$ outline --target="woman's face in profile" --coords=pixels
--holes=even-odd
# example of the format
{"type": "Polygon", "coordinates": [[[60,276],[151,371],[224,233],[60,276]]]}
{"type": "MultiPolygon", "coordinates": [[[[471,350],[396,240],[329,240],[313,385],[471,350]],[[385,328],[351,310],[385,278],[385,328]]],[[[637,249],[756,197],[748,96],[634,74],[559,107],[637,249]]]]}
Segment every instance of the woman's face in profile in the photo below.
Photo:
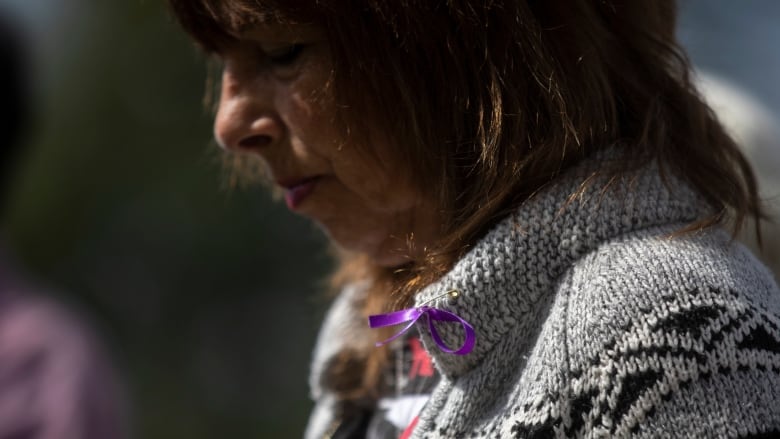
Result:
{"type": "MultiPolygon", "coordinates": [[[[354,145],[347,142],[336,121],[336,104],[330,83],[333,66],[327,42],[318,28],[304,25],[274,25],[258,26],[244,32],[239,40],[221,51],[223,66],[221,96],[215,123],[215,136],[222,147],[235,153],[257,155],[263,159],[271,179],[283,192],[287,206],[293,211],[313,219],[337,245],[347,250],[365,253],[383,266],[398,266],[416,256],[409,251],[410,235],[419,251],[434,238],[439,223],[434,205],[425,202],[402,171],[404,165],[394,154],[389,141],[376,130],[370,130],[370,145],[354,145]]],[[[361,117],[346,109],[346,117],[361,117]]]]}

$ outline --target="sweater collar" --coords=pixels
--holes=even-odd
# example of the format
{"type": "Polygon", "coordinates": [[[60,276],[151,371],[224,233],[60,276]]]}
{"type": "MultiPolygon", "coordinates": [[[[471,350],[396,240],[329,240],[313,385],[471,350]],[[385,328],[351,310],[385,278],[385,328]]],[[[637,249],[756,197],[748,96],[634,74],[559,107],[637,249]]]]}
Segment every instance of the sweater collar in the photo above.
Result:
{"type": "MultiPolygon", "coordinates": [[[[554,292],[557,280],[575,261],[608,240],[636,230],[668,224],[686,224],[701,218],[710,210],[701,198],[680,181],[668,175],[661,176],[656,165],[649,165],[628,177],[616,180],[605,190],[607,180],[592,175],[603,161],[590,160],[568,172],[551,185],[539,192],[493,228],[440,280],[422,290],[416,297],[416,306],[423,304],[453,312],[471,323],[476,332],[476,345],[471,353],[461,356],[443,353],[432,341],[427,328],[419,327],[424,343],[441,373],[447,376],[460,376],[475,366],[513,329],[522,322],[536,321],[544,305],[554,292]],[[447,297],[446,292],[454,289],[460,292],[457,298],[447,297]],[[573,197],[584,183],[591,183],[580,195],[573,197]]],[[[456,324],[437,324],[438,332],[449,346],[458,346],[463,337],[461,326],[456,324]]]]}

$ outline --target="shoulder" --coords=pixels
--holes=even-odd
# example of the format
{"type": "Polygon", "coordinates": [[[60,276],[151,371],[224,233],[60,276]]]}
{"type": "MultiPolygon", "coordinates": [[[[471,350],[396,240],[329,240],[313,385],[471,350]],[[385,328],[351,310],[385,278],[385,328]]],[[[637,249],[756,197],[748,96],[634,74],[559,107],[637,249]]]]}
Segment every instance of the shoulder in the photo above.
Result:
{"type": "Polygon", "coordinates": [[[777,407],[780,400],[780,293],[770,273],[751,254],[722,231],[714,229],[687,236],[669,238],[667,229],[649,229],[605,243],[572,266],[562,286],[566,294],[566,343],[569,381],[567,391],[572,431],[600,432],[610,435],[649,433],[654,428],[679,428],[680,434],[731,436],[735,428],[754,431],[760,425],[780,427],[766,421],[780,417],[777,407]]]}
{"type": "Polygon", "coordinates": [[[723,230],[713,229],[690,235],[670,237],[671,228],[658,228],[627,235],[603,244],[571,267],[566,285],[568,296],[568,326],[571,341],[587,334],[587,339],[605,344],[617,335],[625,335],[627,329],[652,326],[660,328],[682,322],[694,324],[690,319],[696,316],[736,312],[745,308],[759,309],[767,315],[780,315],[780,294],[771,273],[742,245],[733,241],[723,230]]]}

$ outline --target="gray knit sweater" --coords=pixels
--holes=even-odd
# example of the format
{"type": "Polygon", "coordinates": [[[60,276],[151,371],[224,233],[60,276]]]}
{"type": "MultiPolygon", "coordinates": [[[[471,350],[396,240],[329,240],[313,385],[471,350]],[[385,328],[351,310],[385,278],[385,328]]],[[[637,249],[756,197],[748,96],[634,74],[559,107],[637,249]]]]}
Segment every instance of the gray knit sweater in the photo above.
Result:
{"type": "MultiPolygon", "coordinates": [[[[770,273],[745,249],[717,227],[673,238],[668,235],[707,214],[708,208],[695,193],[673,178],[661,178],[653,165],[604,192],[598,181],[580,197],[570,198],[598,162],[579,167],[534,197],[489,232],[447,275],[418,294],[416,303],[423,303],[455,287],[461,294],[456,298],[439,298],[428,305],[452,311],[472,323],[478,336],[474,350],[466,356],[446,355],[432,341],[424,325],[418,328],[442,378],[423,411],[413,438],[680,437],[780,437],[780,292],[770,273]]],[[[349,343],[366,343],[349,339],[357,324],[365,324],[352,307],[360,290],[354,289],[339,299],[328,316],[315,352],[311,387],[317,403],[306,437],[320,437],[337,403],[323,379],[322,369],[331,355],[349,343]]],[[[458,324],[438,324],[440,332],[451,347],[459,345],[462,330],[458,324]]]]}

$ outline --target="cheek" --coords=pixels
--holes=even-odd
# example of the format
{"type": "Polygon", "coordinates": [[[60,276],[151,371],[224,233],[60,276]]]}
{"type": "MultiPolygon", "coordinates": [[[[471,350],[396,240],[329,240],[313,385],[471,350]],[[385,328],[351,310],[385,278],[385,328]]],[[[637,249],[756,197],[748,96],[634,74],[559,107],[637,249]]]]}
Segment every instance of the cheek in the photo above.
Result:
{"type": "Polygon", "coordinates": [[[348,189],[358,196],[366,207],[377,213],[384,214],[398,213],[408,210],[417,204],[419,198],[411,184],[402,178],[403,174],[373,160],[353,160],[345,157],[343,163],[336,162],[335,168],[337,177],[344,185],[348,189]]]}
{"type": "Polygon", "coordinates": [[[289,131],[293,157],[307,164],[316,172],[327,174],[329,181],[320,190],[321,197],[311,197],[311,217],[321,223],[336,241],[340,241],[339,236],[362,235],[371,241],[387,234],[389,229],[396,229],[399,217],[404,217],[416,202],[417,198],[411,184],[401,178],[404,173],[398,160],[392,157],[392,150],[384,136],[377,135],[358,145],[346,134],[346,130],[337,118],[337,106],[331,89],[328,85],[328,69],[317,64],[318,68],[309,70],[289,86],[280,105],[289,131]]]}
{"type": "Polygon", "coordinates": [[[292,147],[296,156],[308,158],[327,163],[328,171],[341,181],[346,188],[361,198],[364,204],[382,212],[409,208],[415,200],[409,184],[400,181],[402,172],[401,164],[392,156],[392,149],[386,140],[386,136],[378,135],[376,130],[369,129],[369,138],[358,143],[354,140],[359,136],[350,137],[337,116],[337,106],[332,88],[328,86],[327,76],[324,67],[300,77],[289,91],[286,111],[287,123],[293,135],[292,147]]]}
{"type": "Polygon", "coordinates": [[[291,100],[291,106],[288,112],[288,124],[296,134],[293,139],[292,147],[296,156],[326,164],[326,171],[342,183],[345,188],[361,199],[363,204],[379,212],[397,211],[411,207],[415,200],[414,191],[408,183],[402,178],[404,174],[402,165],[389,154],[390,148],[384,142],[368,140],[369,145],[357,144],[346,139],[347,135],[337,122],[333,102],[327,98],[305,99],[303,94],[296,93],[291,100]]]}
{"type": "Polygon", "coordinates": [[[312,88],[316,85],[322,87],[322,83],[309,80],[300,80],[287,95],[285,102],[278,104],[284,108],[280,113],[283,115],[285,124],[289,131],[291,147],[295,155],[303,159],[309,156],[322,160],[332,161],[343,148],[345,137],[335,122],[335,105],[332,98],[324,91],[312,88]]]}

